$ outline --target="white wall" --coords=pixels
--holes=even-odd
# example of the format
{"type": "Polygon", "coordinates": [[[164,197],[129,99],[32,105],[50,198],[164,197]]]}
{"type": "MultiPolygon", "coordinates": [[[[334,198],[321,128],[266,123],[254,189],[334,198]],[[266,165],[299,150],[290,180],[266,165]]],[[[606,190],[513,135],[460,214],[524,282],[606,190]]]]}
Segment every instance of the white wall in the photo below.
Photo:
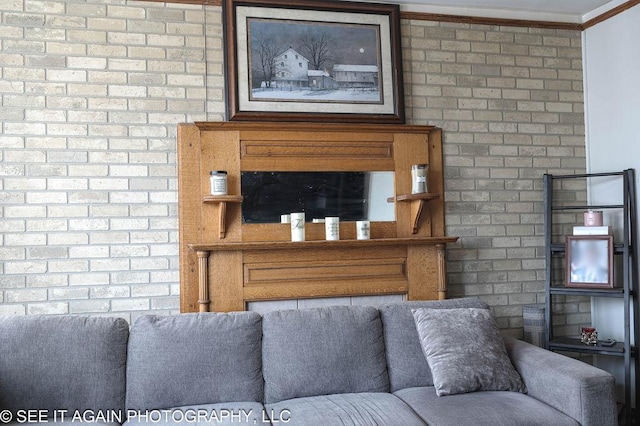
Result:
{"type": "MultiPolygon", "coordinates": [[[[603,172],[634,168],[640,174],[640,133],[638,129],[640,118],[640,80],[637,73],[640,68],[640,6],[636,6],[583,32],[583,46],[587,147],[587,172],[603,172]]],[[[622,301],[595,299],[592,308],[593,322],[602,337],[623,338],[622,301]]],[[[619,182],[596,180],[588,187],[590,203],[619,203],[622,195],[619,182]]],[[[598,366],[614,372],[618,383],[623,383],[623,372],[621,360],[600,357],[597,361],[598,366]]],[[[617,229],[616,238],[621,238],[619,218],[609,216],[608,221],[617,229]]]]}

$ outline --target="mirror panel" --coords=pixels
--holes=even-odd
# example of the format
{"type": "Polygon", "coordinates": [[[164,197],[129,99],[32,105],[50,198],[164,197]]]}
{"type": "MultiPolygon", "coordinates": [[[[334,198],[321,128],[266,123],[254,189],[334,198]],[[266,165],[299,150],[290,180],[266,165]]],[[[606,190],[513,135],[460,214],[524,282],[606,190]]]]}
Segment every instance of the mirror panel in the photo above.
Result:
{"type": "Polygon", "coordinates": [[[394,196],[394,172],[241,172],[241,188],[244,199],[242,206],[242,219],[245,224],[268,223],[280,223],[281,215],[304,211],[308,222],[330,216],[337,216],[343,221],[369,220],[374,221],[395,221],[395,203],[388,203],[387,198],[394,196]]]}

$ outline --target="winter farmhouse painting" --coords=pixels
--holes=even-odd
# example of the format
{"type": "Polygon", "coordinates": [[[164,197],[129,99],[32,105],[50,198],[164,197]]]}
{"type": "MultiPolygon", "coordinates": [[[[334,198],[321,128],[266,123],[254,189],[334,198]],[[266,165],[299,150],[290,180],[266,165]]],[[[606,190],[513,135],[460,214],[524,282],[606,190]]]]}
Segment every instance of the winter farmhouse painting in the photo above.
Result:
{"type": "Polygon", "coordinates": [[[380,42],[379,27],[374,25],[364,25],[329,23],[310,24],[272,19],[249,19],[248,25],[250,60],[250,83],[252,100],[306,101],[315,102],[347,101],[362,103],[382,103],[380,80],[380,42]]]}
{"type": "Polygon", "coordinates": [[[223,0],[224,10],[225,71],[228,120],[291,121],[332,121],[383,124],[404,124],[404,110],[399,6],[379,3],[330,2],[317,0],[223,0]]]}

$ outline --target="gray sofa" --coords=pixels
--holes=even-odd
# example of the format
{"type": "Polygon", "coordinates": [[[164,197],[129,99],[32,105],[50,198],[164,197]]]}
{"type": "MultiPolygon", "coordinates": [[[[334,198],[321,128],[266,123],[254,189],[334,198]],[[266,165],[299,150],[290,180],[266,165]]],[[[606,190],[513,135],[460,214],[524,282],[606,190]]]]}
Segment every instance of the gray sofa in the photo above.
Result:
{"type": "Polygon", "coordinates": [[[253,312],[222,314],[186,314],[166,317],[144,316],[131,328],[121,319],[63,316],[0,317],[0,422],[15,424],[53,422],[64,424],[92,422],[102,424],[184,424],[391,425],[510,425],[567,425],[604,426],[617,424],[613,376],[583,363],[513,339],[506,339],[509,355],[528,388],[528,394],[512,392],[477,392],[437,398],[410,308],[486,307],[478,299],[456,299],[439,302],[407,302],[374,307],[335,307],[309,310],[272,312],[263,317],[253,312]]]}

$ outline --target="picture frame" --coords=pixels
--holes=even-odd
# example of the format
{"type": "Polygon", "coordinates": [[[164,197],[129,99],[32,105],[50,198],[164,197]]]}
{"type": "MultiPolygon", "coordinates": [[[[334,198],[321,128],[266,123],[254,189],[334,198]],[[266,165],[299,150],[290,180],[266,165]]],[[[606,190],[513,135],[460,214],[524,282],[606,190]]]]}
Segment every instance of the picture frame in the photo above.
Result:
{"type": "Polygon", "coordinates": [[[614,271],[614,237],[610,235],[605,235],[599,236],[592,235],[588,236],[567,236],[565,248],[566,269],[565,286],[570,287],[602,289],[610,289],[615,287],[613,269],[614,271]]]}
{"type": "Polygon", "coordinates": [[[312,0],[223,0],[226,96],[227,120],[343,122],[352,123],[405,124],[399,5],[312,0]]]}

